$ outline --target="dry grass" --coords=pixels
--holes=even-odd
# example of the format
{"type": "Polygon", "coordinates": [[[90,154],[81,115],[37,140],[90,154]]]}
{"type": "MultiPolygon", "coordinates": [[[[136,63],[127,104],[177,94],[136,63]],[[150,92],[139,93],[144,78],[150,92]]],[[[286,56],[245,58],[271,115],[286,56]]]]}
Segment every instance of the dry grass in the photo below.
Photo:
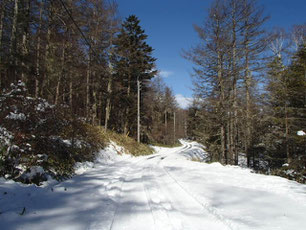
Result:
{"type": "Polygon", "coordinates": [[[133,139],[125,135],[116,133],[111,131],[106,131],[101,127],[94,127],[94,129],[98,129],[99,131],[99,139],[103,140],[103,142],[108,142],[112,141],[119,145],[120,146],[124,147],[128,152],[129,153],[134,156],[148,155],[152,154],[154,150],[150,147],[147,145],[140,143],[139,143],[133,139]]]}

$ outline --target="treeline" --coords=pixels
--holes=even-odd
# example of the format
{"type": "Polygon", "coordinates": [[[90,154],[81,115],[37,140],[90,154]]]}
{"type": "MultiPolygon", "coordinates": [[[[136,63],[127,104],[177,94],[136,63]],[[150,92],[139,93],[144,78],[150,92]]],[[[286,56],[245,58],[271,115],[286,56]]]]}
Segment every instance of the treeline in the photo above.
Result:
{"type": "MultiPolygon", "coordinates": [[[[161,142],[168,144],[174,142],[174,138],[182,137],[179,132],[182,121],[177,121],[170,132],[168,122],[174,124],[174,113],[179,108],[175,105],[175,99],[170,90],[170,97],[164,89],[154,88],[150,82],[157,74],[153,52],[153,48],[146,43],[147,36],[141,27],[139,19],[132,15],[122,22],[119,16],[117,4],[113,1],[99,0],[74,1],[70,0],[3,0],[0,4],[0,94],[8,91],[12,82],[16,83],[20,80],[25,83],[28,96],[36,98],[43,98],[53,105],[69,107],[71,113],[83,118],[86,122],[135,137],[137,136],[137,120],[138,108],[140,107],[140,118],[142,126],[140,132],[142,141],[151,142],[161,142]],[[162,125],[157,117],[164,117],[162,125]],[[158,98],[157,100],[152,103],[152,98],[158,98]],[[164,136],[160,136],[161,128],[164,136]],[[163,108],[166,104],[170,108],[163,108]],[[146,95],[152,95],[150,99],[146,95]]],[[[184,119],[184,116],[177,116],[177,119],[184,119]]]]}
{"type": "Polygon", "coordinates": [[[194,63],[194,70],[195,100],[189,111],[188,136],[194,137],[205,144],[211,156],[211,161],[219,161],[225,164],[237,164],[241,155],[245,154],[248,166],[257,169],[264,170],[282,167],[283,163],[296,164],[305,172],[306,144],[305,136],[301,135],[306,129],[306,25],[295,26],[287,36],[283,30],[279,29],[272,33],[264,32],[264,25],[268,18],[264,16],[263,9],[253,0],[215,0],[211,8],[205,23],[201,26],[194,26],[201,40],[199,45],[185,53],[186,57],[194,63]]]}
{"type": "Polygon", "coordinates": [[[154,145],[159,143],[167,145],[171,144],[176,144],[178,139],[187,137],[187,111],[178,107],[175,97],[171,89],[165,85],[161,77],[155,77],[150,83],[148,92],[145,96],[144,101],[145,108],[144,121],[148,122],[144,129],[149,139],[155,141],[154,145]]]}

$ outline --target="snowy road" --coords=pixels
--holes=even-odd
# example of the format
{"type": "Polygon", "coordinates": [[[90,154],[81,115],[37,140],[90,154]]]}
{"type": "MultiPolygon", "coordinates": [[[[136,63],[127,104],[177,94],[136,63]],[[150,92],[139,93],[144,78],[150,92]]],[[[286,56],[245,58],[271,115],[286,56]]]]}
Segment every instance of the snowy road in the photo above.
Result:
{"type": "Polygon", "coordinates": [[[225,167],[217,163],[209,164],[195,162],[188,160],[193,158],[204,159],[205,154],[196,143],[183,142],[183,146],[176,148],[159,148],[157,153],[150,156],[124,159],[110,164],[98,164],[93,168],[60,184],[43,188],[37,188],[33,186],[21,186],[17,183],[0,181],[0,229],[74,229],[121,230],[125,229],[134,230],[166,230],[170,229],[185,230],[207,230],[248,229],[270,230],[275,229],[291,230],[306,229],[306,186],[278,177],[253,174],[249,170],[231,166],[225,167]],[[21,216],[24,206],[26,211],[21,216]]]}

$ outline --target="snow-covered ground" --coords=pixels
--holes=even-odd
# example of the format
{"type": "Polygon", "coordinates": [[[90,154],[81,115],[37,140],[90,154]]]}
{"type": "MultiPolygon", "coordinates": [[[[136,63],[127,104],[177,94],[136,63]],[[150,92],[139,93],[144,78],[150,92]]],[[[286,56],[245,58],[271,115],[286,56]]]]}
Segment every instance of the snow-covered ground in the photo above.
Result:
{"type": "Polygon", "coordinates": [[[217,163],[209,164],[192,161],[189,159],[196,159],[205,160],[206,154],[196,142],[183,142],[183,146],[175,148],[156,148],[156,154],[150,156],[138,157],[119,156],[115,153],[123,151],[114,144],[100,154],[108,157],[100,157],[95,164],[88,164],[78,165],[77,175],[71,179],[61,183],[52,182],[42,187],[28,186],[0,179],[0,229],[6,230],[15,229],[43,230],[71,229],[75,230],[82,229],[112,230],[127,229],[148,230],[152,229],[161,230],[175,229],[188,230],[206,229],[210,230],[237,229],[280,230],[299,230],[306,229],[306,186],[279,177],[254,174],[249,170],[231,166],[223,166],[217,163]]]}

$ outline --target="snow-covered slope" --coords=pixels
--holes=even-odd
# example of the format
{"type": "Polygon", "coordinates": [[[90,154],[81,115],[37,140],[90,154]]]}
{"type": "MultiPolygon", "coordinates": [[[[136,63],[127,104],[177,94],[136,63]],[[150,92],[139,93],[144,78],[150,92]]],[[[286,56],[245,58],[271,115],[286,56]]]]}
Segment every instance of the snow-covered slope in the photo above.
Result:
{"type": "Polygon", "coordinates": [[[206,159],[206,154],[197,143],[183,142],[183,146],[176,148],[156,148],[156,154],[143,157],[136,157],[118,156],[115,152],[123,152],[114,144],[103,152],[95,164],[84,164],[78,166],[78,175],[62,183],[50,183],[44,187],[28,186],[0,179],[0,229],[75,229],[136,229],[142,230],[156,229],[160,230],[169,229],[195,230],[200,229],[218,230],[227,229],[250,229],[269,230],[276,229],[291,230],[306,229],[306,186],[278,177],[253,174],[250,170],[231,166],[223,166],[217,163],[209,164],[190,161],[190,159],[206,159]]]}

